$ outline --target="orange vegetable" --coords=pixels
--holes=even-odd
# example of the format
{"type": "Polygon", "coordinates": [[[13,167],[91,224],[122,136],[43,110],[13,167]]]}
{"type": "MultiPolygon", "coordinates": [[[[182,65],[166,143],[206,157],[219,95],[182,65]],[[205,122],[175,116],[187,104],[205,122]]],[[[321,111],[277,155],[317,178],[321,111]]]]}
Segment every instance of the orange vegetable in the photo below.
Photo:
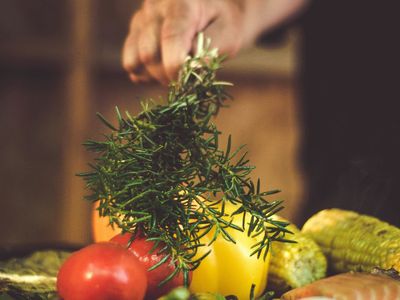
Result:
{"type": "Polygon", "coordinates": [[[92,216],[92,237],[94,242],[97,242],[108,241],[115,236],[121,232],[120,228],[116,227],[117,226],[113,227],[109,225],[109,218],[107,217],[100,217],[97,208],[99,204],[98,200],[94,205],[93,207],[92,216]]]}

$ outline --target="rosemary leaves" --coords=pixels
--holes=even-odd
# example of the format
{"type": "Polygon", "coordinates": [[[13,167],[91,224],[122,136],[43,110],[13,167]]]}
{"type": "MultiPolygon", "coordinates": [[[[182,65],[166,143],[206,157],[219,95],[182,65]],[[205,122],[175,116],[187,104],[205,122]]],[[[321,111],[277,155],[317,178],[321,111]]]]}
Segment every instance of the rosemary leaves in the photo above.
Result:
{"type": "Polygon", "coordinates": [[[230,97],[225,90],[225,86],[231,84],[216,80],[216,73],[224,59],[217,55],[217,51],[204,44],[203,39],[199,38],[197,54],[188,58],[181,70],[178,81],[170,84],[167,105],[158,105],[144,102],[142,106],[143,110],[136,116],[116,110],[118,124],[114,126],[100,115],[101,120],[112,131],[101,141],[90,140],[84,144],[88,150],[98,154],[89,172],[78,174],[85,179],[87,186],[92,192],[86,199],[100,202],[99,211],[100,216],[108,216],[111,223],[121,228],[123,232],[143,233],[151,240],[167,245],[161,250],[176,264],[175,272],[165,279],[169,280],[179,272],[183,270],[187,283],[189,271],[196,268],[206,256],[196,257],[197,249],[202,246],[201,237],[214,229],[214,241],[218,236],[234,242],[227,228],[244,231],[249,235],[263,236],[253,248],[252,254],[265,258],[271,242],[277,240],[285,241],[286,223],[270,218],[283,208],[280,201],[268,201],[264,198],[279,191],[261,191],[259,180],[256,184],[249,178],[252,169],[242,147],[232,151],[230,136],[225,152],[219,149],[219,137],[221,133],[210,120],[230,97]],[[224,206],[228,201],[238,208],[231,214],[243,217],[242,227],[227,221],[224,206]]]}

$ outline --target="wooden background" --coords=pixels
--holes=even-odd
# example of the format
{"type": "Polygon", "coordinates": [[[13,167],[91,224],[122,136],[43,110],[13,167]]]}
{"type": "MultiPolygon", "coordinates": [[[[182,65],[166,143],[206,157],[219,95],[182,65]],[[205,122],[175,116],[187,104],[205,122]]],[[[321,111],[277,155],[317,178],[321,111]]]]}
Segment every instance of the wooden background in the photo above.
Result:
{"type": "MultiPolygon", "coordinates": [[[[139,4],[129,0],[108,1],[78,0],[63,1],[41,0],[34,1],[14,0],[3,0],[0,15],[0,181],[1,193],[0,246],[27,244],[49,244],[64,243],[81,244],[90,242],[90,205],[82,199],[85,193],[83,181],[73,174],[87,169],[86,165],[91,159],[80,144],[89,137],[98,137],[106,130],[95,117],[97,110],[114,121],[114,108],[117,104],[122,110],[128,109],[133,114],[139,112],[139,101],[150,96],[156,98],[166,93],[166,89],[156,84],[132,85],[120,66],[120,49],[128,27],[129,17],[139,4]]],[[[229,108],[221,111],[215,122],[225,135],[232,134],[234,145],[247,144],[251,163],[257,167],[253,174],[254,179],[260,178],[264,189],[282,189],[278,197],[285,200],[284,215],[292,220],[296,219],[296,206],[301,205],[302,189],[302,178],[297,163],[297,151],[299,136],[299,126],[296,104],[295,76],[296,72],[296,51],[299,40],[298,34],[294,30],[283,43],[276,47],[263,49],[250,49],[226,64],[220,78],[232,81],[235,85],[230,91],[234,98],[229,108]]]]}

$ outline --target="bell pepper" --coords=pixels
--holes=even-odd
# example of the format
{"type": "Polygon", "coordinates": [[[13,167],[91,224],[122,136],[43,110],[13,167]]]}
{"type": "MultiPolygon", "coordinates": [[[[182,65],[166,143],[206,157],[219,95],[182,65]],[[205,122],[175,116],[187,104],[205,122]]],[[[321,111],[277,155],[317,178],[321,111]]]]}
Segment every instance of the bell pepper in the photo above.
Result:
{"type": "MultiPolygon", "coordinates": [[[[270,256],[269,253],[264,261],[262,257],[258,259],[256,255],[250,256],[252,251],[251,247],[259,241],[259,238],[248,236],[246,230],[242,232],[228,227],[228,232],[235,239],[236,243],[225,240],[221,235],[210,245],[207,244],[212,240],[214,234],[213,229],[201,239],[201,243],[209,246],[200,247],[197,255],[200,256],[210,250],[210,254],[202,260],[198,268],[193,271],[192,280],[190,287],[191,292],[196,293],[208,292],[211,293],[218,293],[224,295],[234,295],[241,299],[249,299],[251,288],[253,284],[255,285],[254,296],[260,296],[266,287],[268,270],[270,256]]],[[[226,203],[225,211],[229,214],[238,208],[232,204],[226,203]]],[[[238,215],[233,218],[232,223],[238,226],[242,226],[242,217],[238,215]]]]}
{"type": "MultiPolygon", "coordinates": [[[[191,292],[196,293],[209,293],[227,295],[234,295],[241,299],[249,299],[250,292],[252,284],[255,284],[255,296],[262,294],[267,282],[267,277],[270,258],[269,253],[264,261],[262,258],[257,259],[256,255],[250,256],[251,251],[251,246],[260,241],[256,238],[248,237],[246,231],[242,232],[234,229],[229,228],[228,232],[235,240],[236,244],[226,240],[221,235],[210,245],[199,248],[198,257],[211,250],[211,252],[192,273],[192,279],[190,287],[191,292]]],[[[96,242],[108,240],[119,233],[120,229],[108,226],[108,218],[100,218],[97,210],[93,210],[93,228],[94,238],[96,242]]],[[[215,232],[211,231],[201,238],[201,243],[208,245],[212,238],[215,232]]],[[[238,208],[226,202],[225,211],[228,215],[238,208]]],[[[242,226],[242,219],[240,215],[233,217],[233,223],[238,226],[242,226]]]]}

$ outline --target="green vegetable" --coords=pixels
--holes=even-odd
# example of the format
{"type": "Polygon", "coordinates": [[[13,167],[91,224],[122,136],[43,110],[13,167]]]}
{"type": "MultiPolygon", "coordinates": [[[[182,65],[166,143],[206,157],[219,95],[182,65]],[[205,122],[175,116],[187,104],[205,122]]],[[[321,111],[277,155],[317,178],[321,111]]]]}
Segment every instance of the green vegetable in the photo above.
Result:
{"type": "Polygon", "coordinates": [[[179,287],[174,289],[166,295],[160,298],[160,300],[189,300],[191,295],[188,289],[183,287],[179,287]]]}
{"type": "Polygon", "coordinates": [[[224,88],[231,84],[216,80],[216,72],[220,67],[222,60],[217,54],[216,49],[210,51],[209,44],[199,38],[197,55],[186,60],[180,73],[178,81],[171,84],[166,105],[153,105],[149,102],[144,103],[142,112],[134,117],[128,112],[122,115],[117,108],[118,124],[114,125],[99,115],[103,122],[112,131],[99,141],[91,140],[85,143],[86,149],[98,154],[89,171],[80,174],[85,180],[88,188],[92,193],[86,198],[92,202],[99,201],[99,214],[109,218],[111,224],[120,228],[125,232],[135,233],[139,230],[149,239],[166,245],[164,252],[176,266],[174,273],[165,280],[169,280],[183,270],[186,286],[189,272],[197,267],[207,254],[199,258],[196,255],[199,247],[203,247],[200,238],[208,232],[214,231],[213,242],[219,235],[230,242],[236,243],[226,228],[247,232],[249,236],[259,236],[261,240],[252,247],[254,256],[266,258],[271,242],[283,239],[287,224],[275,220],[271,217],[283,208],[282,201],[277,200],[269,202],[266,197],[279,191],[262,191],[260,182],[252,182],[250,174],[254,167],[249,165],[244,148],[232,149],[230,137],[225,151],[221,150],[219,140],[221,133],[211,121],[229,97],[224,88]],[[225,203],[237,205],[232,215],[243,216],[243,223],[239,226],[226,221],[225,203]]]}
{"type": "Polygon", "coordinates": [[[48,299],[57,299],[56,288],[56,277],[59,269],[64,260],[68,257],[69,253],[64,251],[47,250],[49,251],[37,251],[27,257],[17,259],[15,258],[4,262],[0,262],[0,300],[13,299],[37,300],[48,299]]]}
{"type": "MultiPolygon", "coordinates": [[[[181,287],[176,288],[166,295],[160,298],[159,300],[235,300],[239,299],[234,295],[230,295],[225,297],[223,295],[215,293],[197,293],[191,294],[187,288],[181,287]]],[[[273,299],[274,293],[272,292],[266,292],[261,296],[256,299],[251,291],[250,300],[269,300],[273,299]]]]}
{"type": "Polygon", "coordinates": [[[219,294],[209,293],[201,293],[191,294],[187,288],[181,287],[177,287],[179,288],[176,288],[166,295],[160,298],[159,300],[225,300],[228,299],[219,294]]]}

